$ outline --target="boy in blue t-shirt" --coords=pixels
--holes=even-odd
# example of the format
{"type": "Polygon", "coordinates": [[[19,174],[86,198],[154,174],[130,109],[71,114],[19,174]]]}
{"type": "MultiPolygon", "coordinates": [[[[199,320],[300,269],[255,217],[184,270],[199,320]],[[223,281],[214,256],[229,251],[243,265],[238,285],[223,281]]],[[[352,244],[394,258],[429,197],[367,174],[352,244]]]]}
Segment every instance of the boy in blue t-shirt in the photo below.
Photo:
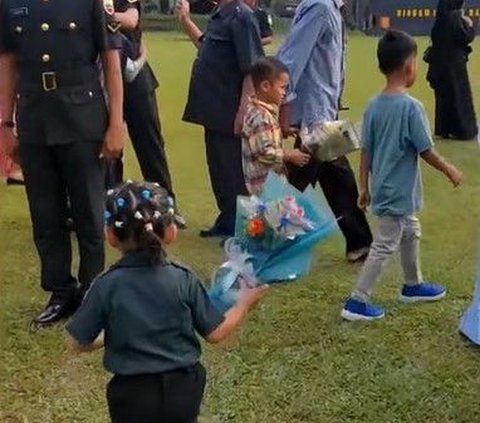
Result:
{"type": "Polygon", "coordinates": [[[422,186],[418,160],[419,156],[431,166],[445,174],[455,187],[461,183],[462,173],[442,158],[434,149],[428,122],[422,103],[407,94],[407,90],[414,84],[416,77],[416,66],[417,46],[415,40],[406,33],[391,30],[379,42],[377,53],[380,69],[387,79],[386,87],[380,95],[372,99],[364,115],[363,130],[363,143],[361,156],[359,208],[366,209],[371,201],[373,212],[379,219],[377,233],[352,295],[347,301],[341,313],[345,320],[372,320],[382,318],[385,314],[381,308],[367,303],[387,261],[395,252],[400,251],[401,259],[405,280],[400,299],[407,302],[440,300],[447,293],[444,287],[424,282],[420,268],[419,249],[421,230],[416,214],[422,207],[422,186]]]}

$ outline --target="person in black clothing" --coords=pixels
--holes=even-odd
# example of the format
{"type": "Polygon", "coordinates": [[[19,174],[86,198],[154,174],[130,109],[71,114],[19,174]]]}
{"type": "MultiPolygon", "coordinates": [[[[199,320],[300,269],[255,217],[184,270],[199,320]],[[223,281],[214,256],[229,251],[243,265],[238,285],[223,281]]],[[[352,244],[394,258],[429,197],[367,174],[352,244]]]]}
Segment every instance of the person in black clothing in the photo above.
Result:
{"type": "Polygon", "coordinates": [[[200,362],[201,346],[196,333],[211,343],[217,343],[228,337],[246,318],[249,312],[267,292],[265,287],[240,289],[238,302],[224,315],[218,311],[210,299],[201,281],[187,268],[169,260],[164,248],[175,241],[177,232],[174,222],[174,202],[158,184],[146,184],[127,183],[108,195],[106,211],[107,239],[112,246],[122,252],[123,257],[106,272],[96,279],[81,306],[67,327],[71,345],[75,351],[86,352],[105,346],[104,363],[106,369],[114,375],[107,388],[107,398],[111,421],[115,423],[153,422],[172,423],[192,423],[197,421],[206,381],[206,371],[200,362]],[[106,335],[102,341],[102,330],[106,335]]]}
{"type": "Polygon", "coordinates": [[[273,24],[271,15],[266,11],[262,8],[258,7],[258,0],[244,0],[245,4],[247,4],[253,11],[258,23],[259,27],[262,44],[264,46],[271,44],[273,41],[273,24]]]}
{"type": "MultiPolygon", "coordinates": [[[[126,81],[124,76],[124,114],[128,130],[144,179],[151,182],[157,182],[168,191],[169,195],[175,198],[175,194],[173,188],[165,150],[165,142],[163,137],[155,91],[159,85],[153,71],[147,61],[134,80],[130,82],[126,81]]],[[[141,9],[139,0],[114,0],[115,12],[115,18],[120,24],[120,32],[125,37],[123,55],[125,66],[127,56],[135,61],[141,54],[141,48],[142,32],[140,26],[140,15],[141,9]]],[[[116,163],[110,163],[108,167],[107,188],[111,188],[121,182],[123,178],[123,168],[121,161],[116,163]]],[[[176,218],[178,228],[186,228],[185,219],[177,211],[176,218]]]]}
{"type": "Polygon", "coordinates": [[[90,281],[104,269],[104,236],[103,232],[104,186],[104,169],[102,157],[112,160],[122,152],[124,138],[122,105],[123,99],[118,40],[114,33],[117,27],[113,19],[113,3],[109,0],[87,0],[76,2],[1,0],[0,6],[0,142],[11,157],[18,161],[20,155],[33,227],[34,240],[41,262],[41,287],[52,295],[44,311],[32,323],[38,328],[49,326],[72,314],[78,306],[84,291],[89,288],[90,281]],[[76,226],[80,257],[78,280],[72,274],[72,248],[70,236],[66,226],[67,214],[67,191],[70,199],[72,216],[76,226]],[[96,63],[99,55],[102,59],[109,101],[107,109],[96,63]],[[14,133],[13,112],[15,106],[16,110],[17,139],[14,133]]]}
{"type": "Polygon", "coordinates": [[[464,0],[439,0],[435,22],[431,33],[432,45],[425,55],[425,59],[429,64],[427,79],[435,93],[435,134],[440,137],[461,140],[470,140],[476,137],[478,130],[467,66],[468,57],[472,50],[470,46],[475,36],[475,31],[472,21],[463,14],[464,0]]]}
{"type": "Polygon", "coordinates": [[[183,117],[184,121],[204,126],[207,159],[211,183],[220,213],[211,228],[200,232],[201,237],[228,237],[234,234],[237,195],[247,195],[242,167],[241,144],[240,134],[245,110],[250,97],[254,92],[251,78],[247,75],[250,68],[259,58],[264,56],[258,25],[252,10],[240,0],[220,0],[218,8],[211,18],[204,34],[190,18],[189,4],[187,0],[181,0],[177,5],[177,14],[184,29],[199,51],[193,67],[187,103],[183,117]]]}

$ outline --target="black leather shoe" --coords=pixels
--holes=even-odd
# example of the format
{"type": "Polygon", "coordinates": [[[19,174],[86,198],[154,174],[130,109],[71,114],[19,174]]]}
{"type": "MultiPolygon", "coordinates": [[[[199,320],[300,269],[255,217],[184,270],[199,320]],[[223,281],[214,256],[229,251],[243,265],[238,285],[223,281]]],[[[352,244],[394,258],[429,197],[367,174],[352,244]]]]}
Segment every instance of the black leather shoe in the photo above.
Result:
{"type": "Polygon", "coordinates": [[[234,235],[230,232],[214,226],[212,228],[200,231],[200,237],[204,238],[223,237],[230,237],[234,235]]]}
{"type": "Polygon", "coordinates": [[[186,220],[183,215],[182,215],[178,212],[176,212],[174,216],[174,221],[178,229],[183,230],[187,229],[187,224],[186,220]]]}
{"type": "Polygon", "coordinates": [[[52,298],[49,302],[46,307],[37,317],[33,319],[32,324],[33,328],[40,329],[49,327],[71,316],[78,308],[80,304],[79,298],[75,295],[67,300],[56,298],[52,298]]]}
{"type": "Polygon", "coordinates": [[[10,177],[6,179],[7,186],[8,185],[21,186],[25,185],[25,182],[22,180],[14,178],[10,178],[10,177]]]}

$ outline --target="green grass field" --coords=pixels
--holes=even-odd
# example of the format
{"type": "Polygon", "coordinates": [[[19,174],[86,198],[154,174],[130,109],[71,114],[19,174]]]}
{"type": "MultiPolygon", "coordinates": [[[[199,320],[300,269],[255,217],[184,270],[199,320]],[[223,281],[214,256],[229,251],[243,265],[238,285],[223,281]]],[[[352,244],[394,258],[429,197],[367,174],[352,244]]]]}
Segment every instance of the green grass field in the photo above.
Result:
{"type": "MultiPolygon", "coordinates": [[[[250,423],[470,423],[480,422],[480,352],[466,344],[457,334],[459,318],[472,298],[477,250],[480,175],[478,146],[474,143],[439,143],[437,148],[465,171],[466,181],[460,190],[454,191],[442,176],[424,168],[426,207],[421,216],[424,230],[423,261],[425,276],[448,285],[449,297],[442,303],[414,307],[399,304],[396,300],[402,278],[398,263],[392,263],[377,292],[376,300],[385,306],[388,314],[384,320],[370,325],[343,323],[339,316],[342,303],[351,288],[359,267],[345,264],[343,240],[339,235],[318,248],[312,274],[300,283],[273,290],[249,322],[228,345],[218,348],[205,347],[204,361],[209,369],[209,381],[205,404],[223,422],[250,423]]],[[[30,320],[48,298],[39,288],[37,256],[33,246],[25,196],[21,188],[1,188],[0,194],[0,422],[44,423],[69,422],[108,422],[103,389],[108,378],[101,367],[101,353],[74,358],[65,350],[63,327],[32,334],[27,330],[30,320]]],[[[217,241],[206,241],[197,237],[197,230],[213,221],[215,214],[214,200],[209,187],[201,129],[181,122],[194,49],[180,34],[146,34],[150,58],[161,82],[158,92],[171,167],[182,210],[188,218],[190,229],[182,234],[171,254],[187,263],[206,280],[223,257],[217,241]]],[[[381,88],[382,80],[375,68],[375,39],[352,37],[349,44],[348,83],[345,102],[351,107],[350,118],[359,119],[368,98],[381,88]]],[[[424,80],[425,68],[420,64],[418,84],[412,92],[425,103],[431,117],[432,94],[424,80]]],[[[473,88],[480,108],[480,55],[474,54],[470,65],[473,88]]],[[[128,147],[127,176],[138,179],[141,175],[128,147]]],[[[117,253],[109,251],[109,264],[116,259],[117,253]]],[[[357,166],[357,157],[352,155],[352,162],[357,166]]],[[[427,40],[420,40],[422,50],[427,40]]]]}

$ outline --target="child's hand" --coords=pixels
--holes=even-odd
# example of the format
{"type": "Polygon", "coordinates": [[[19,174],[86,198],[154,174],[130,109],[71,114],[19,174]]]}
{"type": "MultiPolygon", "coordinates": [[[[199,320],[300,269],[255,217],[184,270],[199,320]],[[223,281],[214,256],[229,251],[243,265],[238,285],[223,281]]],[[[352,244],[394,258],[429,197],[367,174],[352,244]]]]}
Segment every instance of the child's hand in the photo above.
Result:
{"type": "Polygon", "coordinates": [[[450,165],[447,170],[446,175],[455,188],[462,184],[463,177],[463,173],[454,166],[450,165]]]}
{"type": "Polygon", "coordinates": [[[285,153],[285,161],[288,162],[292,163],[294,165],[299,167],[303,167],[308,164],[311,158],[310,154],[305,153],[298,149],[294,149],[285,153]]]}
{"type": "Polygon", "coordinates": [[[177,0],[176,7],[176,14],[179,21],[181,22],[185,20],[190,17],[190,3],[186,0],[177,0]]]}
{"type": "Polygon", "coordinates": [[[290,127],[282,129],[282,136],[285,138],[293,137],[297,137],[299,133],[299,129],[297,127],[291,126],[290,127]]]}
{"type": "Polygon", "coordinates": [[[370,204],[371,200],[371,197],[369,191],[361,191],[358,198],[357,203],[358,207],[363,211],[365,212],[370,204]]]}
{"type": "Polygon", "coordinates": [[[238,304],[245,306],[249,310],[254,309],[260,301],[266,294],[269,288],[268,284],[252,288],[247,287],[245,281],[241,280],[240,285],[241,287],[239,291],[238,304]]]}
{"type": "Polygon", "coordinates": [[[463,19],[468,27],[473,27],[473,22],[471,18],[467,16],[463,16],[463,19]]]}

